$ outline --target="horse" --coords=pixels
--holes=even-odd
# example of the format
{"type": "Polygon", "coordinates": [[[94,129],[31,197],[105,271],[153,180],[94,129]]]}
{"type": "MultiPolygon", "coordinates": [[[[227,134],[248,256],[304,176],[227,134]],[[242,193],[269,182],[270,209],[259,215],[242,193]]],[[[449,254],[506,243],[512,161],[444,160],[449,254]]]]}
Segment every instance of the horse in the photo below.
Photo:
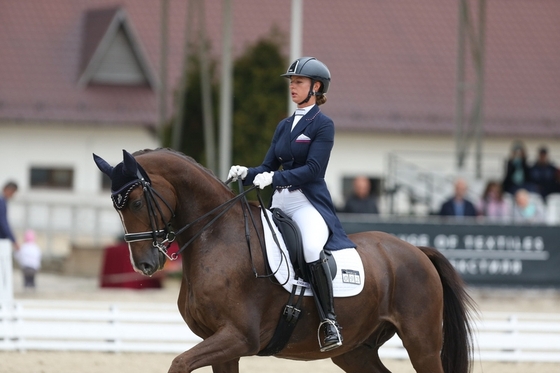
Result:
{"type": "MultiPolygon", "coordinates": [[[[166,252],[166,242],[176,239],[181,249],[182,275],[177,304],[182,317],[192,331],[203,339],[197,345],[174,358],[169,369],[170,373],[184,373],[210,365],[215,373],[238,373],[240,357],[258,355],[271,340],[289,293],[262,273],[267,273],[267,264],[258,239],[264,233],[258,203],[238,203],[240,194],[236,194],[210,171],[185,154],[168,149],[147,149],[130,154],[124,151],[124,161],[113,167],[95,155],[97,166],[123,188],[112,196],[127,236],[132,264],[137,271],[149,277],[162,268],[165,260],[177,257],[166,252]],[[255,223],[246,223],[247,212],[253,216],[255,223]]],[[[414,246],[390,234],[374,231],[350,234],[365,268],[364,288],[359,295],[335,299],[335,306],[344,337],[342,346],[327,352],[320,352],[316,332],[319,320],[313,299],[304,296],[301,317],[285,347],[274,357],[307,361],[328,358],[345,372],[391,373],[380,360],[378,349],[395,334],[399,336],[417,373],[468,373],[471,368],[472,345],[471,316],[475,306],[462,280],[450,263],[440,252],[432,248],[414,246]]]]}

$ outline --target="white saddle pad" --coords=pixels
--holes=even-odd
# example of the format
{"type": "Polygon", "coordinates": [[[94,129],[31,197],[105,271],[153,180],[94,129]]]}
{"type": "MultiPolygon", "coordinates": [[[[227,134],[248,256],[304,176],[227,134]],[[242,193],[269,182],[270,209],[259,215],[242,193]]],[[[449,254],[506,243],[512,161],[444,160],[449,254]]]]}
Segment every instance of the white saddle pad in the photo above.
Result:
{"type": "MultiPolygon", "coordinates": [[[[271,231],[265,219],[263,212],[261,211],[266,248],[269,265],[276,278],[288,292],[292,292],[292,285],[295,284],[306,287],[304,296],[311,296],[312,292],[309,284],[298,278],[296,278],[292,264],[288,256],[288,252],[281,234],[272,220],[272,215],[270,211],[266,210],[270,221],[272,224],[281,247],[279,249],[275,242],[271,231]]],[[[332,251],[337,264],[337,272],[333,282],[333,289],[334,297],[347,297],[356,295],[360,293],[364,286],[365,275],[362,261],[357,251],[352,248],[332,251]]]]}

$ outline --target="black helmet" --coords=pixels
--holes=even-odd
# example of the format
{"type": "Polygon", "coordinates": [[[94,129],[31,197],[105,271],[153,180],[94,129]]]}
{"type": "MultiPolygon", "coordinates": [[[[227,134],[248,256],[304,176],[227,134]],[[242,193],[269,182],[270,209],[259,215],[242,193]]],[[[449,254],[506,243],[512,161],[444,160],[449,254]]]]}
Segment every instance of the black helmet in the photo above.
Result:
{"type": "Polygon", "coordinates": [[[331,78],[330,72],[325,64],[313,57],[301,57],[293,62],[288,69],[286,73],[280,76],[288,78],[292,76],[303,76],[322,83],[322,86],[317,93],[322,94],[326,94],[328,90],[331,78]]]}

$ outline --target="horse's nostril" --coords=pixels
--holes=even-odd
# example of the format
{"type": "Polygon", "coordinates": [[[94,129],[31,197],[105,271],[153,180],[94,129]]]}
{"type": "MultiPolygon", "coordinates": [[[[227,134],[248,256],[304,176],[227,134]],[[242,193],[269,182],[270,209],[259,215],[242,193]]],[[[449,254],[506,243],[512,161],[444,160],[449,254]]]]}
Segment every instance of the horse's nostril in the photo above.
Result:
{"type": "Polygon", "coordinates": [[[138,268],[142,273],[143,274],[147,276],[151,276],[155,271],[155,267],[150,264],[145,262],[138,264],[138,268]]]}

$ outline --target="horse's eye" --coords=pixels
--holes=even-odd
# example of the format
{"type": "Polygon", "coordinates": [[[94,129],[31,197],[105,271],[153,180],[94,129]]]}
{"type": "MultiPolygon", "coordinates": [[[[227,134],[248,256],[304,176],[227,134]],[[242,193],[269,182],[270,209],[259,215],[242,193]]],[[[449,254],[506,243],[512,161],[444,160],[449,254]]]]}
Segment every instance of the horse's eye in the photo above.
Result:
{"type": "Polygon", "coordinates": [[[141,208],[142,206],[142,201],[140,200],[136,200],[131,203],[131,205],[132,209],[137,210],[141,208]]]}

